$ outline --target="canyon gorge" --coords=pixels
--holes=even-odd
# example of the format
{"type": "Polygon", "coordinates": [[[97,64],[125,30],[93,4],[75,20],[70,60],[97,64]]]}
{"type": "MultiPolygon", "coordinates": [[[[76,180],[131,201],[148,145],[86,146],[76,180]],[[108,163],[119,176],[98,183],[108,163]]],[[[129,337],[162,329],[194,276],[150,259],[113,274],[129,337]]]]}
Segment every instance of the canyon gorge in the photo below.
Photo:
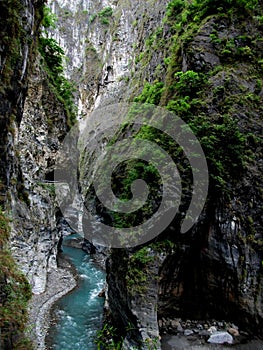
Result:
{"type": "Polygon", "coordinates": [[[9,0],[1,3],[0,60],[1,87],[0,92],[0,296],[0,349],[44,349],[46,332],[31,325],[33,345],[29,339],[27,312],[36,324],[44,302],[55,301],[77,285],[71,270],[58,263],[63,238],[79,231],[83,237],[79,245],[105,268],[106,275],[104,322],[97,343],[104,349],[169,349],[163,339],[200,326],[199,333],[207,330],[203,324],[220,327],[220,323],[239,326],[240,332],[231,335],[233,342],[263,337],[263,214],[262,105],[263,87],[263,0],[195,0],[191,1],[175,0],[74,0],[9,0]],[[105,247],[88,238],[99,229],[83,217],[84,207],[94,214],[99,222],[120,228],[138,226],[139,220],[148,219],[160,204],[161,189],[160,178],[147,162],[131,163],[116,168],[112,181],[113,193],[125,202],[131,199],[131,185],[135,178],[143,178],[151,184],[150,204],[141,211],[121,216],[103,207],[97,197],[92,182],[96,175],[96,161],[109,145],[131,137],[149,140],[158,144],[178,165],[178,173],[182,179],[182,200],[176,216],[159,235],[137,246],[105,247]],[[159,130],[136,126],[144,112],[148,116],[141,106],[153,106],[174,114],[188,124],[202,146],[207,162],[209,177],[208,193],[202,212],[188,231],[181,234],[181,228],[194,193],[194,172],[181,149],[159,130]],[[55,179],[58,164],[67,168],[72,160],[61,157],[61,147],[66,136],[94,120],[97,128],[91,138],[98,139],[96,153],[86,149],[77,172],[82,201],[74,196],[67,209],[62,210],[55,179]],[[113,113],[123,104],[134,108],[133,123],[122,123],[107,136],[101,133],[106,126],[100,118],[102,111],[108,111],[114,106],[113,113]]]}

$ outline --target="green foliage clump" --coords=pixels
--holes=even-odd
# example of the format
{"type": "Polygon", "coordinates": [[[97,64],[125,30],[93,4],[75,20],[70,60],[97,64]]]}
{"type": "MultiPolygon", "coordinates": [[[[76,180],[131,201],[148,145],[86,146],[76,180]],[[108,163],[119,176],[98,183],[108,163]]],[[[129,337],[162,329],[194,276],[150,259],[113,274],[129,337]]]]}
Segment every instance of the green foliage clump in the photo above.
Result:
{"type": "Polygon", "coordinates": [[[207,80],[204,74],[200,73],[198,73],[192,70],[189,70],[185,72],[177,72],[174,76],[175,81],[172,87],[169,88],[174,88],[177,94],[182,95],[188,95],[192,97],[199,91],[206,81],[207,80]]]}
{"type": "Polygon", "coordinates": [[[155,201],[160,199],[160,193],[159,189],[160,177],[154,165],[153,164],[138,160],[126,162],[116,169],[116,174],[113,182],[112,187],[116,195],[121,201],[126,202],[132,199],[131,187],[133,182],[138,179],[143,179],[148,184],[150,184],[148,197],[144,205],[137,211],[125,214],[117,211],[112,213],[115,227],[122,228],[136,226],[140,224],[149,217],[150,217],[155,210],[155,201]]]}
{"type": "Polygon", "coordinates": [[[217,15],[224,16],[228,13],[238,12],[241,15],[246,15],[247,13],[251,13],[251,11],[257,11],[259,15],[261,13],[260,4],[258,0],[198,0],[189,1],[177,0],[171,0],[167,6],[166,15],[167,21],[171,23],[175,29],[183,30],[182,24],[186,24],[193,27],[193,23],[200,23],[206,16],[217,15]]]}
{"type": "Polygon", "coordinates": [[[56,192],[55,190],[55,186],[54,184],[39,182],[38,181],[37,185],[40,186],[44,189],[48,191],[51,196],[55,197],[56,192]]]}
{"type": "MultiPolygon", "coordinates": [[[[105,322],[102,328],[102,329],[97,332],[96,338],[94,342],[97,346],[97,350],[121,350],[124,339],[124,338],[125,337],[118,335],[117,330],[118,331],[115,327],[105,322]]],[[[156,350],[157,348],[158,339],[157,337],[153,339],[147,338],[143,344],[144,347],[148,350],[156,350]]],[[[129,323],[125,330],[127,332],[137,329],[130,323],[129,323]]],[[[139,349],[142,347],[140,346],[137,348],[139,349]]]]}
{"type": "Polygon", "coordinates": [[[0,344],[8,344],[12,343],[13,349],[20,350],[32,350],[32,343],[24,337],[25,327],[27,320],[27,303],[31,296],[31,289],[30,285],[23,274],[18,270],[9,250],[6,247],[9,235],[9,221],[1,209],[0,212],[0,272],[1,301],[0,308],[0,344]]]}
{"type": "Polygon", "coordinates": [[[23,6],[20,0],[15,0],[11,1],[1,1],[0,6],[0,10],[2,18],[0,25],[1,58],[1,66],[0,75],[2,83],[1,89],[9,88],[12,83],[12,79],[14,79],[15,74],[20,73],[16,70],[18,70],[21,64],[21,49],[25,43],[29,42],[29,36],[22,24],[21,17],[21,13],[23,10],[23,6]]]}
{"type": "Polygon", "coordinates": [[[39,49],[41,54],[44,58],[46,63],[49,70],[53,75],[57,74],[61,74],[63,71],[63,65],[62,67],[63,62],[64,52],[55,39],[51,38],[47,38],[41,37],[39,40],[39,49]]]}
{"type": "Polygon", "coordinates": [[[185,1],[183,0],[173,0],[167,5],[167,9],[166,13],[168,18],[172,20],[176,19],[177,17],[182,11],[185,7],[185,1]]]}
{"type": "Polygon", "coordinates": [[[102,329],[97,332],[95,341],[94,342],[97,346],[97,350],[121,350],[122,348],[122,344],[123,340],[121,337],[120,341],[117,336],[117,329],[113,326],[106,323],[105,323],[102,328],[102,329]]]}
{"type": "Polygon", "coordinates": [[[254,10],[258,4],[258,0],[194,0],[192,4],[192,9],[201,12],[202,16],[207,16],[216,13],[224,13],[227,11],[237,10],[240,14],[243,11],[247,11],[254,10]]]}
{"type": "MultiPolygon", "coordinates": [[[[240,93],[231,94],[231,74],[226,80],[224,86],[217,86],[211,95],[210,90],[210,85],[219,70],[197,71],[191,69],[181,72],[181,55],[182,49],[187,53],[187,45],[199,31],[204,19],[212,15],[216,18],[230,16],[232,20],[234,15],[243,19],[243,15],[258,19],[262,14],[262,9],[258,0],[247,1],[241,0],[197,0],[191,1],[173,0],[167,5],[166,19],[173,32],[173,45],[167,60],[167,74],[165,82],[146,83],[141,94],[134,99],[135,102],[159,104],[173,112],[187,122],[201,143],[207,158],[210,174],[210,187],[225,193],[231,188],[231,183],[236,182],[245,170],[247,158],[251,159],[248,148],[248,136],[240,128],[236,115],[240,106],[252,109],[256,106],[262,87],[262,83],[259,75],[255,75],[255,92],[245,94],[240,89],[240,93]],[[211,103],[213,103],[213,114],[209,111],[211,103]]],[[[259,38],[246,35],[233,37],[219,38],[215,27],[210,35],[215,51],[223,65],[240,61],[245,62],[249,61],[259,65],[261,61],[255,52],[260,53],[259,38]]],[[[148,138],[153,140],[160,139],[152,130],[148,130],[148,138]]],[[[148,46],[152,46],[156,39],[156,35],[152,34],[148,40],[148,46]]],[[[178,150],[169,146],[169,153],[174,159],[178,150]]],[[[224,66],[220,66],[220,70],[230,69],[224,66]]]]}
{"type": "Polygon", "coordinates": [[[113,14],[113,9],[111,7],[107,7],[103,9],[98,13],[98,17],[99,17],[102,24],[107,25],[109,24],[109,19],[113,14]]]}
{"type": "Polygon", "coordinates": [[[146,103],[153,104],[157,105],[160,101],[164,86],[164,83],[160,82],[155,82],[154,84],[146,83],[144,86],[142,93],[137,97],[133,100],[136,102],[146,103]]]}
{"type": "Polygon", "coordinates": [[[143,247],[136,252],[129,258],[128,267],[128,271],[126,276],[126,280],[127,286],[130,292],[133,293],[143,294],[146,290],[146,286],[145,284],[147,280],[147,265],[151,263],[155,258],[150,253],[151,249],[147,247],[143,247]]]}
{"type": "Polygon", "coordinates": [[[98,16],[102,18],[105,17],[111,17],[113,13],[113,9],[111,7],[107,7],[103,9],[98,13],[98,16]]]}
{"type": "Polygon", "coordinates": [[[52,28],[54,29],[56,27],[57,17],[54,15],[49,7],[45,6],[43,10],[43,15],[42,24],[44,27],[45,28],[52,28]]]}
{"type": "Polygon", "coordinates": [[[236,120],[231,115],[227,114],[212,121],[205,115],[201,115],[189,121],[189,125],[192,129],[199,140],[205,153],[209,168],[210,178],[212,187],[216,190],[227,192],[230,184],[238,179],[244,170],[245,163],[244,158],[247,143],[246,141],[246,137],[239,129],[236,120]]]}
{"type": "Polygon", "coordinates": [[[8,220],[5,216],[1,208],[0,209],[0,248],[3,248],[4,244],[8,241],[9,235],[9,224],[8,226],[9,221],[8,220]]]}
{"type": "Polygon", "coordinates": [[[226,190],[227,183],[233,179],[238,177],[240,173],[244,168],[244,155],[246,147],[246,138],[244,134],[239,131],[236,120],[228,113],[223,114],[213,118],[202,112],[204,106],[204,102],[201,97],[204,91],[209,87],[208,82],[208,78],[205,74],[195,72],[190,70],[185,72],[177,72],[174,76],[175,80],[169,88],[173,93],[173,97],[170,98],[167,104],[167,109],[173,112],[186,121],[198,138],[206,155],[209,167],[211,180],[215,187],[222,190],[226,190]]]}

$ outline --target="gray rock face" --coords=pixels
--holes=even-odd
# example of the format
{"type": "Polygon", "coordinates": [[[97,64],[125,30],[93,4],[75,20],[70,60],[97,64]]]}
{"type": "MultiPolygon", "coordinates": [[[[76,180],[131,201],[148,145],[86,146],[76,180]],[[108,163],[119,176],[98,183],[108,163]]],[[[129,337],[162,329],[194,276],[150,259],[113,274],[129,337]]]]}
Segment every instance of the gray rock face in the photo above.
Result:
{"type": "Polygon", "coordinates": [[[48,173],[52,172],[59,144],[67,129],[65,112],[48,86],[47,77],[40,67],[39,59],[33,51],[37,49],[33,45],[39,32],[40,10],[43,2],[21,1],[19,6],[12,4],[7,8],[1,5],[1,14],[8,12],[13,21],[13,27],[17,26],[18,34],[13,38],[12,26],[6,27],[2,20],[3,32],[7,31],[6,35],[9,39],[8,46],[3,40],[0,51],[1,77],[5,83],[1,89],[0,98],[0,118],[1,122],[0,139],[1,156],[0,179],[1,194],[0,203],[9,209],[12,214],[11,229],[11,249],[14,257],[32,285],[34,293],[42,293],[45,289],[46,276],[49,269],[56,267],[57,244],[59,239],[59,233],[56,227],[57,213],[54,203],[53,189],[51,184],[44,183],[48,173]],[[23,23],[16,23],[17,18],[23,18],[23,23]],[[14,13],[19,10],[19,16],[14,18],[14,13]],[[8,197],[4,196],[8,187],[8,197]],[[13,45],[13,51],[8,49],[13,45]],[[12,15],[7,11],[11,11],[12,15]]]}
{"type": "Polygon", "coordinates": [[[113,0],[97,1],[77,1],[73,2],[57,0],[51,2],[52,9],[59,19],[57,28],[51,33],[61,45],[69,59],[66,63],[66,74],[77,83],[79,90],[76,98],[79,108],[79,117],[84,118],[88,116],[91,110],[99,106],[116,103],[123,101],[128,101],[141,89],[144,80],[153,81],[153,73],[159,65],[163,64],[162,59],[165,53],[153,52],[150,64],[142,68],[142,64],[135,59],[146,51],[145,41],[161,22],[164,16],[166,6],[169,1],[126,1],[122,0],[118,1],[113,0]],[[110,22],[105,24],[99,14],[105,7],[111,7],[114,14],[106,19],[110,22]]]}
{"type": "Polygon", "coordinates": [[[107,270],[108,296],[109,310],[114,321],[121,329],[129,324],[132,326],[125,339],[125,349],[129,350],[133,346],[141,346],[142,349],[148,349],[150,343],[154,344],[156,348],[160,348],[158,321],[157,320],[157,308],[158,296],[156,292],[158,286],[156,277],[163,258],[153,251],[150,253],[156,258],[147,264],[147,274],[144,270],[145,276],[145,280],[137,283],[132,281],[134,277],[132,274],[127,277],[129,253],[124,251],[120,254],[119,250],[115,250],[108,259],[107,270]]]}
{"type": "Polygon", "coordinates": [[[13,255],[30,282],[32,286],[33,293],[39,294],[45,291],[47,273],[51,269],[57,267],[56,257],[57,253],[57,247],[61,233],[58,229],[59,210],[55,200],[55,190],[50,177],[54,168],[56,156],[60,143],[67,130],[66,116],[62,106],[48,87],[46,74],[42,71],[38,57],[29,77],[28,95],[25,102],[23,114],[20,126],[16,131],[14,146],[19,162],[17,171],[12,174],[11,181],[14,185],[11,194],[11,203],[13,218],[11,235],[13,255]],[[23,184],[24,192],[28,194],[26,198],[22,198],[18,188],[19,181],[23,184]]]}
{"type": "Polygon", "coordinates": [[[187,329],[184,331],[184,335],[187,336],[189,336],[195,333],[191,330],[187,329]]]}
{"type": "Polygon", "coordinates": [[[40,0],[37,5],[34,1],[28,0],[20,0],[19,6],[15,3],[6,4],[4,3],[0,5],[1,13],[0,29],[1,33],[0,60],[1,89],[0,94],[0,152],[1,156],[0,165],[0,205],[5,207],[7,199],[6,194],[7,190],[10,186],[10,179],[13,167],[16,161],[13,147],[14,137],[13,133],[15,123],[20,123],[22,116],[24,100],[26,95],[28,66],[30,61],[32,46],[37,34],[37,29],[39,25],[39,20],[33,16],[38,13],[42,3],[40,0]],[[9,25],[7,25],[7,18],[13,18],[9,25]],[[19,18],[23,18],[23,25],[19,22],[19,18]]]}
{"type": "MultiPolygon", "coordinates": [[[[35,59],[35,45],[39,31],[41,7],[45,1],[20,0],[20,1],[0,2],[0,30],[1,34],[0,43],[0,154],[0,207],[5,210],[7,216],[11,216],[12,228],[11,237],[8,247],[15,254],[16,249],[18,259],[27,252],[30,256],[20,262],[25,270],[30,264],[30,259],[34,260],[34,266],[38,263],[34,256],[35,241],[39,238],[33,235],[28,238],[28,233],[33,231],[34,225],[37,221],[33,213],[30,214],[28,206],[29,200],[23,177],[18,151],[19,126],[23,117],[24,104],[28,86],[28,74],[32,68],[31,64],[35,59]],[[11,211],[15,206],[18,216],[11,211]],[[23,239],[27,236],[28,243],[23,239]]],[[[0,348],[8,350],[16,348],[22,337],[21,330],[21,320],[16,322],[2,319],[0,330],[0,348]]],[[[11,289],[8,274],[5,269],[9,271],[9,266],[1,266],[0,287],[1,291],[1,316],[3,316],[2,309],[6,302],[7,292],[3,292],[11,289]]],[[[14,310],[14,312],[25,312],[21,303],[21,310],[14,310]]],[[[17,315],[10,314],[9,317],[16,319],[17,315]]],[[[4,249],[1,242],[0,250],[4,249]]],[[[40,209],[37,214],[42,214],[40,209]]],[[[24,296],[20,296],[22,301],[24,296]]]]}

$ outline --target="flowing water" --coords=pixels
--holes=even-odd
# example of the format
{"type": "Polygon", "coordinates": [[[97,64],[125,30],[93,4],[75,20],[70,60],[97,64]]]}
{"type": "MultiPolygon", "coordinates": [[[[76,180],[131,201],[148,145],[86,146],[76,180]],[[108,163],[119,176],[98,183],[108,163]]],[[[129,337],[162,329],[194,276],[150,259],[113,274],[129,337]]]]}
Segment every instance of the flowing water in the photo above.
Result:
{"type": "Polygon", "coordinates": [[[50,337],[52,344],[48,349],[57,350],[92,350],[97,348],[94,342],[94,338],[98,329],[100,329],[102,320],[104,300],[103,298],[98,297],[99,292],[103,289],[105,280],[105,274],[94,262],[92,258],[80,249],[64,246],[63,249],[64,254],[69,257],[71,261],[76,268],[80,276],[80,280],[77,288],[59,300],[55,305],[54,312],[56,323],[50,331],[50,337]]]}

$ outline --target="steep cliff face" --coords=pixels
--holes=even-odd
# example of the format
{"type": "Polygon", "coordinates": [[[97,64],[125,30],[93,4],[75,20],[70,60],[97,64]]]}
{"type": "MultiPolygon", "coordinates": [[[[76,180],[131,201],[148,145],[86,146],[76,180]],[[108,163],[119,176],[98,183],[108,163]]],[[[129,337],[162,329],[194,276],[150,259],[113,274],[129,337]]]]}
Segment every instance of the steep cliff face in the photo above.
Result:
{"type": "Polygon", "coordinates": [[[145,41],[157,26],[161,24],[168,1],[151,1],[143,3],[139,1],[114,1],[79,1],[72,3],[65,1],[54,1],[50,6],[58,18],[57,27],[51,34],[60,43],[69,59],[66,63],[65,61],[67,74],[79,86],[78,103],[80,116],[85,118],[94,107],[129,100],[142,85],[144,79],[152,81],[152,72],[159,66],[160,75],[162,71],[161,65],[164,52],[151,52],[150,62],[141,69],[137,68],[139,64],[139,54],[145,49],[145,41]]]}
{"type": "MultiPolygon", "coordinates": [[[[178,317],[199,318],[218,318],[236,321],[248,331],[261,334],[262,310],[262,192],[262,107],[262,2],[226,1],[222,3],[205,1],[186,2],[180,1],[171,1],[166,11],[166,2],[143,2],[104,2],[103,7],[112,7],[107,16],[102,15],[103,8],[94,2],[83,13],[89,16],[86,38],[87,43],[82,63],[75,61],[80,73],[78,77],[70,71],[77,81],[81,75],[79,99],[84,117],[95,107],[122,101],[130,101],[138,94],[137,101],[158,104],[174,112],[189,124],[199,139],[206,154],[210,173],[210,185],[207,203],[197,225],[185,235],[179,235],[179,221],[174,222],[162,236],[171,242],[173,249],[152,246],[155,265],[143,260],[140,252],[128,251],[120,253],[113,251],[108,261],[107,274],[109,293],[109,309],[114,323],[126,338],[124,344],[128,348],[143,341],[145,348],[149,339],[160,347],[159,336],[167,328],[158,326],[164,318],[174,319],[178,317]],[[137,279],[141,289],[132,288],[131,283],[137,279]],[[138,277],[137,266],[141,266],[142,275],[138,277]],[[126,331],[133,324],[133,330],[126,331]],[[162,21],[166,12],[166,21],[162,21]]],[[[65,4],[57,2],[54,8],[57,13],[62,9],[65,4]]],[[[64,27],[64,44],[67,48],[67,31],[64,27]]],[[[68,6],[69,11],[77,12],[68,6]]],[[[74,61],[71,57],[71,67],[74,61]]]]}
{"type": "MultiPolygon", "coordinates": [[[[201,318],[210,317],[233,320],[238,318],[240,326],[262,335],[262,262],[262,218],[261,214],[262,198],[262,111],[261,107],[262,95],[262,69],[261,65],[262,49],[262,25],[258,19],[256,6],[253,10],[247,8],[243,9],[245,15],[236,3],[234,10],[227,12],[227,16],[222,16],[219,9],[210,9],[210,16],[206,17],[198,28],[193,30],[186,44],[182,39],[182,51],[177,54],[177,63],[181,64],[183,73],[190,70],[208,75],[207,86],[200,88],[199,94],[194,96],[192,91],[188,92],[189,111],[184,111],[190,123],[204,112],[212,123],[223,126],[221,116],[230,116],[225,129],[231,128],[231,121],[235,121],[244,143],[236,157],[229,153],[226,133],[219,143],[214,145],[222,148],[222,161],[226,170],[222,176],[226,183],[218,192],[218,182],[215,178],[214,157],[219,161],[218,155],[213,155],[213,150],[206,153],[210,168],[210,191],[203,223],[199,223],[194,230],[187,235],[186,242],[177,241],[179,250],[165,261],[160,270],[159,299],[159,318],[178,315],[201,318]],[[202,107],[190,106],[194,99],[205,101],[202,107]],[[232,159],[227,167],[228,157],[232,159]]],[[[229,143],[232,149],[238,144],[233,138],[229,143]]],[[[197,124],[202,128],[202,121],[197,124]]],[[[195,128],[194,121],[191,125],[195,128]]],[[[206,143],[203,146],[206,151],[206,143]]]]}
{"type": "Polygon", "coordinates": [[[1,332],[0,347],[6,349],[30,348],[30,344],[22,336],[27,320],[26,304],[31,294],[31,286],[33,293],[38,294],[45,291],[47,275],[50,269],[57,267],[56,259],[58,242],[63,230],[58,209],[54,200],[54,192],[52,175],[57,151],[60,143],[68,129],[68,117],[62,102],[59,102],[39,55],[37,47],[44,1],[10,1],[5,4],[1,4],[1,89],[0,93],[1,147],[0,185],[1,189],[1,256],[1,293],[0,324],[1,332]]]}
{"type": "MultiPolygon", "coordinates": [[[[30,58],[33,57],[34,45],[32,45],[36,39],[40,22],[40,14],[42,6],[42,2],[24,1],[13,1],[0,4],[1,20],[1,38],[0,61],[1,86],[0,97],[0,145],[1,153],[0,180],[0,200],[1,210],[9,208],[8,199],[10,203],[10,190],[13,186],[10,180],[18,168],[18,161],[14,146],[14,142],[16,126],[20,124],[22,116],[25,97],[27,89],[27,75],[30,58]]],[[[1,297],[0,326],[1,332],[0,343],[0,347],[6,349],[11,349],[26,346],[22,333],[25,326],[26,318],[26,302],[30,296],[30,287],[25,279],[17,269],[8,249],[9,247],[8,240],[9,236],[8,219],[9,214],[1,212],[1,243],[0,248],[1,268],[0,281],[1,297]]]]}
{"type": "Polygon", "coordinates": [[[16,131],[14,146],[19,161],[18,172],[12,173],[11,182],[15,185],[11,195],[11,205],[13,218],[11,235],[13,255],[32,286],[33,293],[39,294],[45,291],[47,272],[52,268],[57,268],[57,246],[62,233],[59,226],[60,213],[55,200],[55,193],[53,173],[58,149],[61,142],[67,131],[67,117],[63,105],[58,100],[49,85],[47,76],[40,64],[40,57],[38,56],[29,75],[28,93],[25,103],[20,127],[16,131]],[[20,194],[22,185],[24,195],[20,194]]]}
{"type": "Polygon", "coordinates": [[[39,19],[38,17],[42,2],[35,4],[30,1],[14,1],[7,4],[1,4],[1,16],[6,19],[1,21],[1,78],[2,82],[1,87],[1,184],[1,204],[6,200],[6,191],[10,184],[10,175],[12,171],[13,158],[12,151],[12,141],[13,137],[11,131],[11,127],[12,123],[20,123],[22,117],[23,107],[27,86],[27,76],[29,59],[32,55],[33,46],[31,42],[35,40],[39,24],[39,19]],[[34,18],[34,11],[36,15],[34,18]]]}

